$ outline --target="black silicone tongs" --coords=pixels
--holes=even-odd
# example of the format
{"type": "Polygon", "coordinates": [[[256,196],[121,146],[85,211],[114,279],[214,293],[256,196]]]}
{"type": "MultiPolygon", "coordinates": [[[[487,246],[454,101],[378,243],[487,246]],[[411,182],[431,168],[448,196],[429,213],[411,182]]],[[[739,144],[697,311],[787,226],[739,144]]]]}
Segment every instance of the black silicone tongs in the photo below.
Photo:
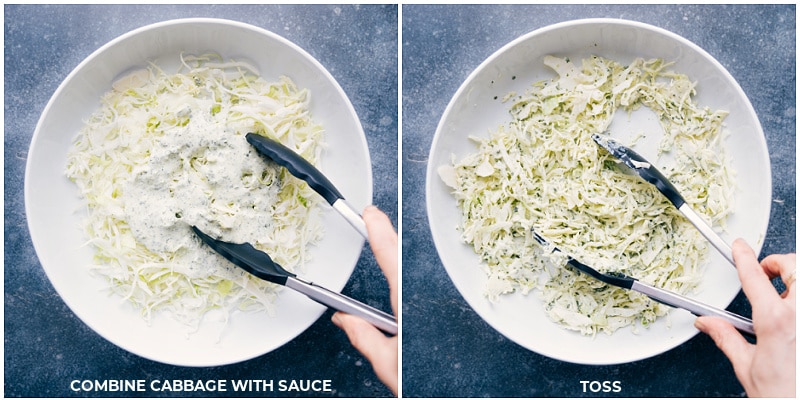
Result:
{"type": "Polygon", "coordinates": [[[200,237],[202,241],[228,260],[258,278],[296,290],[322,305],[360,317],[386,333],[396,336],[398,329],[395,318],[391,315],[346,296],[299,278],[294,274],[289,272],[273,261],[267,253],[257,250],[250,243],[236,244],[215,239],[207,235],[193,225],[192,230],[200,237]]]}
{"type": "Polygon", "coordinates": [[[592,138],[598,145],[606,150],[611,155],[621,161],[622,165],[636,174],[649,183],[655,186],[700,232],[731,264],[735,266],[731,248],[703,219],[697,212],[692,209],[675,187],[655,166],[633,150],[606,136],[593,134],[592,138]]]}
{"type": "MultiPolygon", "coordinates": [[[[752,320],[726,310],[717,308],[670,291],[647,284],[636,279],[620,273],[610,274],[601,272],[576,260],[570,256],[565,254],[567,258],[567,264],[581,272],[607,284],[641,293],[654,300],[672,307],[684,309],[698,316],[712,316],[719,317],[729,322],[737,329],[744,333],[755,336],[752,320]]],[[[535,239],[546,251],[557,252],[562,252],[533,230],[530,230],[535,239]]]]}
{"type": "Polygon", "coordinates": [[[252,145],[264,156],[284,167],[294,176],[307,182],[309,186],[319,194],[339,213],[366,239],[368,238],[366,226],[359,213],[346,201],[344,197],[330,181],[319,170],[297,153],[275,140],[253,133],[248,133],[245,139],[252,145]]]}

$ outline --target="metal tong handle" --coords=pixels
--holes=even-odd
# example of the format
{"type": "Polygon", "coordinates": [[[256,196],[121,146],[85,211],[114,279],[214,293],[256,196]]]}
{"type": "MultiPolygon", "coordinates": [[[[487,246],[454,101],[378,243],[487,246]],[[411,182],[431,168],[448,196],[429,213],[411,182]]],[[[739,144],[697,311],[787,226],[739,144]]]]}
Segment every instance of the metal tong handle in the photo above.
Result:
{"type": "Polygon", "coordinates": [[[339,311],[360,317],[386,333],[392,335],[397,335],[398,331],[398,326],[394,317],[389,314],[341,294],[332,291],[312,283],[290,276],[287,280],[285,286],[297,291],[305,295],[321,304],[339,311]]]}
{"type": "Polygon", "coordinates": [[[702,218],[699,214],[686,203],[683,203],[678,209],[698,230],[731,264],[735,266],[731,248],[702,218]]]}
{"type": "Polygon", "coordinates": [[[713,316],[721,318],[732,324],[737,330],[755,337],[755,334],[752,320],[726,310],[717,308],[709,305],[657,287],[635,280],[631,289],[644,294],[653,299],[673,307],[685,309],[695,315],[700,316],[713,316]]]}
{"type": "Polygon", "coordinates": [[[345,220],[361,234],[363,238],[368,240],[368,233],[366,225],[362,217],[358,211],[344,199],[340,198],[335,201],[332,206],[345,220]]]}

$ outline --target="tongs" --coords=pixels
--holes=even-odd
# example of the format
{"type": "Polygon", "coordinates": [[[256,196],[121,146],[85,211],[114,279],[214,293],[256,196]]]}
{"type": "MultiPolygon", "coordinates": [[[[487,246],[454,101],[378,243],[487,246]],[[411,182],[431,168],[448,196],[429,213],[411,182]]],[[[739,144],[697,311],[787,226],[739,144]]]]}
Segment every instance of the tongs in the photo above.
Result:
{"type": "Polygon", "coordinates": [[[593,134],[592,138],[598,145],[606,150],[611,155],[621,161],[621,165],[630,170],[658,189],[699,231],[731,264],[735,266],[731,248],[702,218],[698,213],[694,211],[675,187],[655,166],[633,150],[606,136],[593,134]]]}
{"type": "Polygon", "coordinates": [[[261,154],[287,169],[292,175],[307,182],[309,186],[319,194],[361,234],[364,239],[368,238],[366,226],[360,214],[346,201],[344,197],[330,181],[314,166],[298,154],[277,141],[254,133],[247,133],[246,140],[258,150],[261,154]]]}
{"type": "MultiPolygon", "coordinates": [[[[635,291],[643,294],[654,300],[672,307],[684,309],[698,316],[713,316],[721,318],[729,322],[737,329],[744,333],[755,336],[752,320],[726,310],[717,308],[664,289],[653,286],[621,273],[610,274],[601,272],[577,260],[566,254],[562,253],[567,256],[567,264],[579,271],[607,284],[618,287],[635,291]]],[[[546,251],[557,252],[561,253],[559,249],[551,245],[547,240],[531,229],[534,238],[546,251]]]]}
{"type": "Polygon", "coordinates": [[[398,330],[397,324],[393,316],[346,296],[310,282],[306,281],[287,271],[277,263],[273,261],[267,253],[257,250],[250,243],[236,244],[212,238],[193,225],[192,230],[209,246],[228,260],[256,277],[290,288],[301,293],[323,305],[362,318],[387,334],[396,335],[398,330]]]}

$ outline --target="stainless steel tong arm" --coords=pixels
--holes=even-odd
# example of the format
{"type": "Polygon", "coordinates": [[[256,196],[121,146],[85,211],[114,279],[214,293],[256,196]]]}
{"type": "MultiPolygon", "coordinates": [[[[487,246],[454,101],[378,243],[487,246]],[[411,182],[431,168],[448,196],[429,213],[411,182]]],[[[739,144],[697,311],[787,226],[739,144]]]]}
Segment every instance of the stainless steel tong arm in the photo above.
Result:
{"type": "Polygon", "coordinates": [[[342,215],[348,223],[358,231],[364,239],[368,239],[368,233],[366,225],[360,214],[356,211],[354,207],[348,203],[345,199],[337,199],[331,206],[342,215]]]}
{"type": "Polygon", "coordinates": [[[732,324],[734,327],[742,332],[755,336],[752,320],[726,310],[717,308],[709,305],[669,291],[642,282],[635,279],[630,289],[646,295],[655,300],[676,308],[681,308],[686,310],[697,316],[712,316],[721,318],[732,324]]]}
{"type": "Polygon", "coordinates": [[[297,291],[325,306],[362,318],[387,334],[394,335],[398,334],[398,326],[394,317],[389,314],[341,294],[332,291],[312,283],[300,279],[296,277],[290,276],[286,281],[285,286],[297,291]]]}
{"type": "Polygon", "coordinates": [[[683,203],[678,209],[698,230],[731,264],[735,266],[731,248],[726,241],[722,239],[700,215],[686,203],[683,203]]]}

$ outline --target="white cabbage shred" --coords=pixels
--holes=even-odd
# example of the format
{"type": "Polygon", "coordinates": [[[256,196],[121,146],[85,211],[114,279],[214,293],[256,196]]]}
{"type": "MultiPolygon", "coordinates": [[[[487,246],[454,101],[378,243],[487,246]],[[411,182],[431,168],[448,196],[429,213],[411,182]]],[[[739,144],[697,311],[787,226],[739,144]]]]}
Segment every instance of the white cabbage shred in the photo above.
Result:
{"type": "Polygon", "coordinates": [[[534,83],[524,95],[509,96],[511,121],[490,132],[488,138],[471,136],[479,150],[438,169],[441,177],[452,189],[462,214],[461,237],[481,258],[489,279],[484,293],[494,302],[503,294],[517,291],[538,293],[548,316],[568,329],[592,336],[600,331],[610,334],[620,328],[646,326],[667,313],[668,307],[632,291],[612,287],[564,266],[564,259],[555,259],[540,247],[531,234],[532,229],[562,251],[603,272],[621,272],[658,287],[685,294],[695,289],[700,281],[707,251],[706,241],[658,190],[638,177],[620,173],[613,158],[595,144],[590,135],[605,133],[618,109],[631,112],[643,106],[651,109],[659,118],[663,131],[659,160],[672,157],[671,165],[656,165],[671,180],[692,207],[716,226],[724,229],[724,221],[733,209],[733,179],[723,141],[723,120],[728,113],[700,107],[693,102],[694,84],[684,75],[673,72],[665,61],[637,59],[627,65],[593,55],[579,65],[569,59],[547,56],[543,62],[557,72],[559,77],[534,83]]]}
{"type": "Polygon", "coordinates": [[[291,272],[303,266],[309,256],[309,246],[322,237],[319,198],[307,184],[261,156],[247,143],[244,135],[251,131],[277,140],[317,165],[322,147],[322,127],[312,121],[309,111],[309,91],[297,88],[288,76],[269,83],[250,65],[212,55],[195,56],[181,55],[179,71],[167,74],[154,63],[117,81],[76,137],[68,155],[67,176],[75,182],[87,204],[84,228],[95,253],[92,269],[108,279],[110,290],[134,304],[148,321],[161,309],[188,326],[198,327],[207,311],[218,308],[226,316],[235,310],[270,311],[279,287],[244,273],[201,242],[189,228],[194,225],[213,237],[233,242],[250,242],[291,272]]]}

